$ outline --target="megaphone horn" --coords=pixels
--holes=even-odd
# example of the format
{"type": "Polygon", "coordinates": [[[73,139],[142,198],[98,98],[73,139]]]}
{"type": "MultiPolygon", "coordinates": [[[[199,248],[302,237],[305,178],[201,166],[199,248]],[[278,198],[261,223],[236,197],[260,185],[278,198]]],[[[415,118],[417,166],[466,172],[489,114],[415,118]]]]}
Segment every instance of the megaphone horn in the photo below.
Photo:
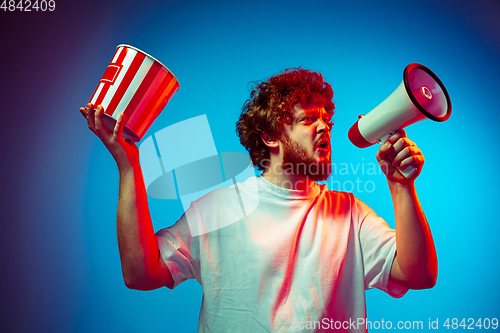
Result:
{"type": "MultiPolygon", "coordinates": [[[[440,122],[447,120],[451,114],[451,103],[449,95],[445,87],[439,78],[428,68],[420,64],[412,63],[405,68],[403,75],[403,80],[395,91],[374,109],[360,119],[349,129],[348,136],[351,142],[359,148],[365,148],[375,143],[384,144],[390,136],[396,131],[421,120],[428,119],[440,122]]],[[[408,169],[401,171],[406,177],[412,176],[416,169],[408,169]]]]}

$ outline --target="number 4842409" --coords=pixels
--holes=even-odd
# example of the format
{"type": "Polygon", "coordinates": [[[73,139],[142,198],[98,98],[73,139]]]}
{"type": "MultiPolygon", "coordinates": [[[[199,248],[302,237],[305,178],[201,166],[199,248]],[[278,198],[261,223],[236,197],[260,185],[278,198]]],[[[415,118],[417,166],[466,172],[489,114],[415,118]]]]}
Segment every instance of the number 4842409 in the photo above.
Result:
{"type": "Polygon", "coordinates": [[[445,327],[448,329],[459,329],[457,328],[466,329],[492,329],[496,330],[498,327],[498,318],[492,318],[491,320],[487,318],[475,320],[473,318],[465,319],[465,318],[460,321],[456,318],[447,318],[443,325],[445,327]]]}
{"type": "Polygon", "coordinates": [[[27,0],[21,0],[17,1],[13,0],[4,0],[1,5],[0,9],[6,11],[54,11],[56,5],[54,0],[37,0],[33,1],[27,0]]]}

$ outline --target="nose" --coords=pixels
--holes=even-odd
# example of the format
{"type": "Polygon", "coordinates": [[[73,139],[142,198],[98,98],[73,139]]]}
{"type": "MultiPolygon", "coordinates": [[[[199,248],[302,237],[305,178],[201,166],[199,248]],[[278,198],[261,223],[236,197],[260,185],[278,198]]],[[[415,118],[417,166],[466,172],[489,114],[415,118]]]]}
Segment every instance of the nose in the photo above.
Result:
{"type": "Polygon", "coordinates": [[[330,128],[328,122],[327,122],[321,118],[319,118],[318,132],[321,133],[325,132],[329,132],[330,128]]]}

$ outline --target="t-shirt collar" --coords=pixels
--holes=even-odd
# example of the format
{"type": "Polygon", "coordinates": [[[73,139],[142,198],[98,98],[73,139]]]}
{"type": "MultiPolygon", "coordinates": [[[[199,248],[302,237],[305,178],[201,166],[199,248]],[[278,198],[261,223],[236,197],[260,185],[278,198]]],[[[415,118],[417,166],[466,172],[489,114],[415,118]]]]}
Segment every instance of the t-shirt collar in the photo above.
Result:
{"type": "Polygon", "coordinates": [[[260,194],[269,193],[270,195],[279,197],[287,199],[307,199],[316,196],[320,191],[319,185],[312,181],[309,188],[304,190],[293,190],[284,188],[276,185],[270,182],[261,176],[257,176],[257,183],[260,191],[265,192],[260,194]]]}

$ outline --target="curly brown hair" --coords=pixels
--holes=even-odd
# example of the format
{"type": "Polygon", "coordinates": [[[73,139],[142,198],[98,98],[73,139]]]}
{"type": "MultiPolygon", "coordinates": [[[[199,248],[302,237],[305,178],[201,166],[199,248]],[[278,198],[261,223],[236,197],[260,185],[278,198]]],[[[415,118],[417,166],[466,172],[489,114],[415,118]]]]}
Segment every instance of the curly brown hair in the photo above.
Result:
{"type": "MultiPolygon", "coordinates": [[[[260,170],[264,170],[270,158],[269,150],[260,137],[264,133],[278,139],[282,138],[285,123],[290,124],[292,120],[291,108],[297,103],[324,107],[326,112],[332,117],[334,112],[333,91],[330,84],[324,81],[323,74],[300,68],[290,68],[264,81],[254,82],[249,99],[245,102],[239,119],[236,124],[236,130],[242,144],[249,152],[253,165],[260,170]]],[[[330,129],[334,122],[330,122],[330,129]]]]}

